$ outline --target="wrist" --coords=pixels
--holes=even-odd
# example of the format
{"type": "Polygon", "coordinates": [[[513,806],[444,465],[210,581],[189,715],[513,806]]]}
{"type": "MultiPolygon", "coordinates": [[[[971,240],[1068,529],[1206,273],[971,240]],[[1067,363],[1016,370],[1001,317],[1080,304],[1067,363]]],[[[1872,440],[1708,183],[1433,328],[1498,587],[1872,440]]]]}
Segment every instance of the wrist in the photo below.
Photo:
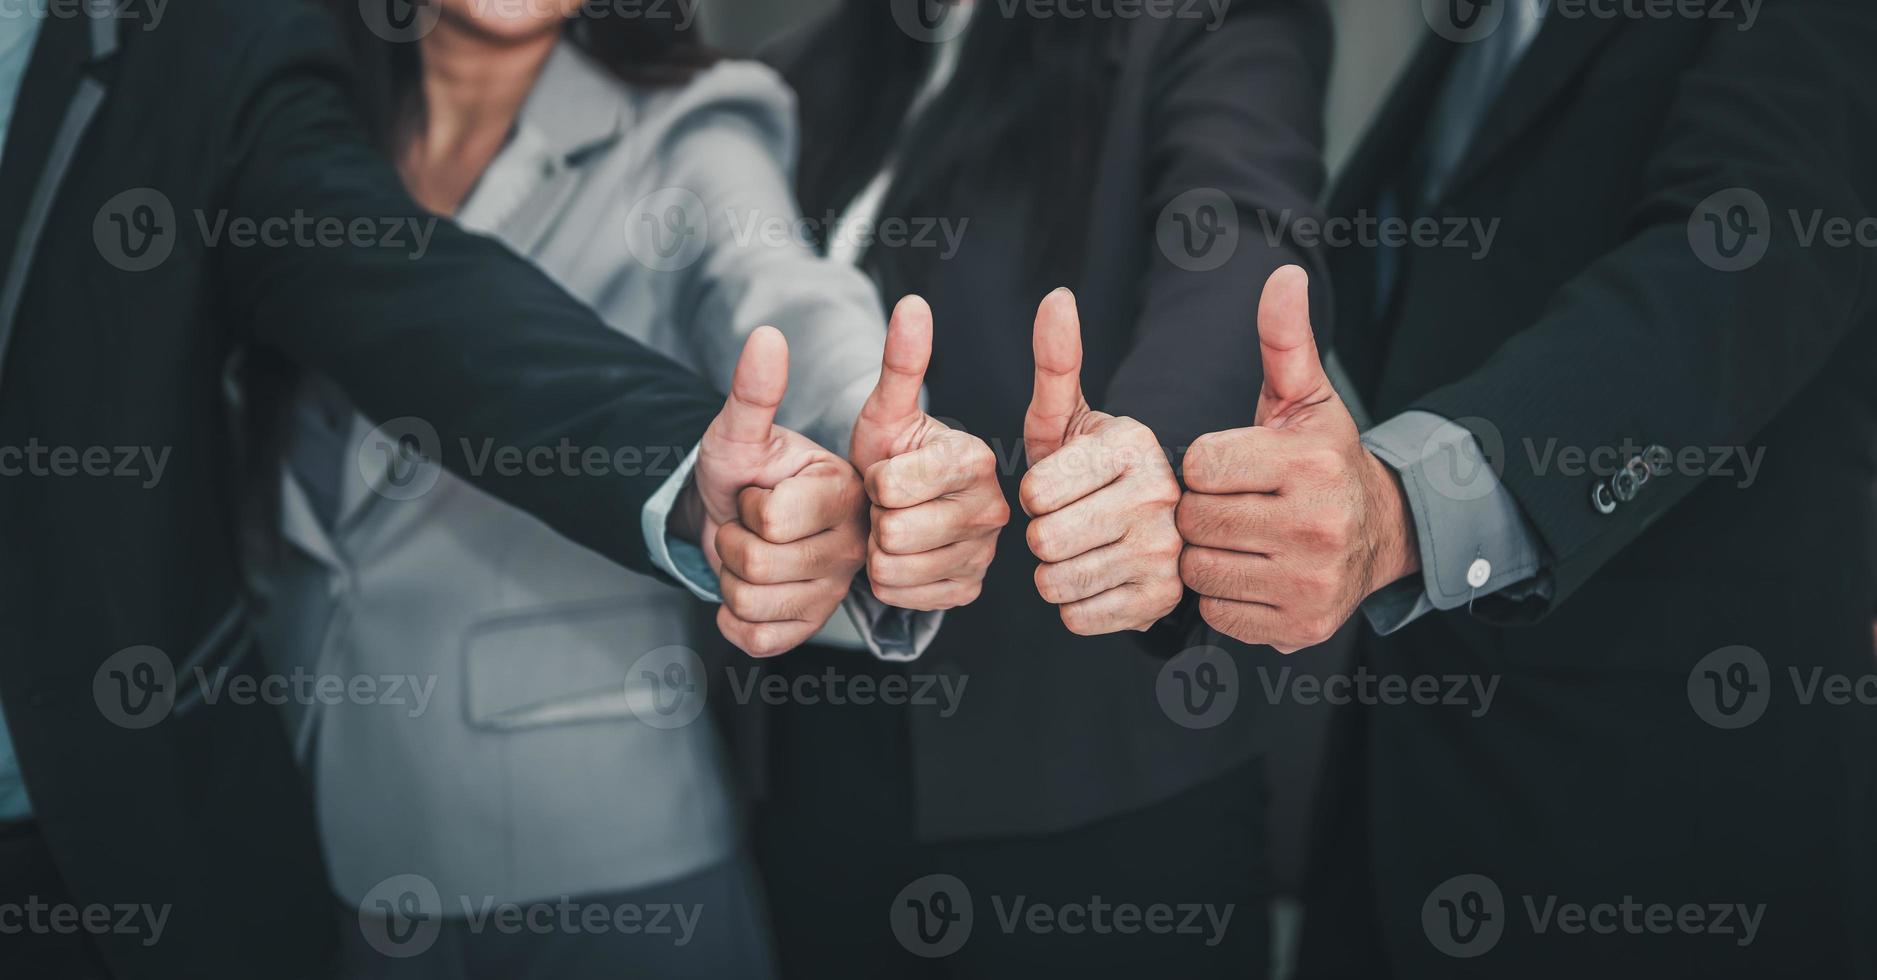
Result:
{"type": "Polygon", "coordinates": [[[667,521],[666,531],[668,535],[693,544],[700,544],[706,522],[706,509],[693,472],[678,496],[667,521]]]}
{"type": "Polygon", "coordinates": [[[1365,449],[1364,453],[1367,461],[1373,555],[1371,592],[1418,573],[1421,568],[1418,542],[1411,508],[1399,475],[1395,469],[1365,449]]]}

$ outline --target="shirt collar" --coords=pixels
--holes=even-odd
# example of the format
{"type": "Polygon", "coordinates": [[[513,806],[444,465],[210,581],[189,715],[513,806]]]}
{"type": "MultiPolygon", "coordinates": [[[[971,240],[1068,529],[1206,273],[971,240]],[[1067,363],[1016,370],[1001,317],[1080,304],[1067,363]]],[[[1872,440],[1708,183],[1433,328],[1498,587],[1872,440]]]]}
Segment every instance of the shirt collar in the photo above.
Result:
{"type": "Polygon", "coordinates": [[[547,153],[562,161],[615,140],[625,129],[633,100],[622,89],[624,84],[569,41],[558,42],[522,107],[517,123],[518,128],[527,130],[547,153]]]}

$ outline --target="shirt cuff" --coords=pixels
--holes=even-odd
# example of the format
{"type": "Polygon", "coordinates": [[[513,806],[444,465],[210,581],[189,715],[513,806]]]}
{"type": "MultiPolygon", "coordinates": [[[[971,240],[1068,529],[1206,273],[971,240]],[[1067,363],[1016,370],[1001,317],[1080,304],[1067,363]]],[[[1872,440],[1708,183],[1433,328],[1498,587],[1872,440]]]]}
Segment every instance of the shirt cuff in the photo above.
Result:
{"type": "Polygon", "coordinates": [[[1454,609],[1491,595],[1514,602],[1550,598],[1550,580],[1544,575],[1538,540],[1475,436],[1466,428],[1435,413],[1409,410],[1368,431],[1362,439],[1366,448],[1399,474],[1416,528],[1422,572],[1374,592],[1360,607],[1375,631],[1386,636],[1432,611],[1454,609]]]}
{"type": "Polygon", "coordinates": [[[864,646],[877,659],[895,662],[905,662],[918,659],[937,635],[943,620],[943,611],[914,611],[886,605],[874,596],[864,576],[857,576],[843,607],[864,646]]]}
{"type": "Polygon", "coordinates": [[[695,446],[675,471],[646,502],[641,513],[642,531],[652,565],[681,584],[701,600],[711,603],[720,603],[722,599],[718,591],[718,580],[699,545],[671,537],[668,532],[668,521],[682,491],[689,482],[697,461],[697,449],[695,446]]]}
{"type": "MultiPolygon", "coordinates": [[[[722,603],[718,580],[699,545],[669,536],[668,520],[696,465],[697,451],[694,447],[675,471],[648,500],[641,513],[642,531],[652,564],[706,603],[722,603]]],[[[910,661],[918,658],[936,637],[943,619],[943,612],[918,612],[887,606],[872,595],[869,584],[858,576],[842,606],[860,641],[873,656],[886,661],[910,661]]],[[[815,640],[842,646],[837,630],[827,628],[815,640]]]]}

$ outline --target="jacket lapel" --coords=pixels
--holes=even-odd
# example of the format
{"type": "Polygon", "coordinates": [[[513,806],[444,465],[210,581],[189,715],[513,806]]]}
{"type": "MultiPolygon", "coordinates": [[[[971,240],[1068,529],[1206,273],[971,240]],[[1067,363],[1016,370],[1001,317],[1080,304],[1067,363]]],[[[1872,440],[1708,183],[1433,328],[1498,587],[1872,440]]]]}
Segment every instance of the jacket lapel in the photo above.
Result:
{"type": "MultiPolygon", "coordinates": [[[[45,147],[23,145],[28,139],[9,139],[8,164],[4,172],[10,183],[15,177],[32,188],[20,211],[17,232],[8,250],[3,282],[0,286],[0,377],[4,376],[5,357],[14,333],[18,313],[36,252],[57,194],[74,159],[79,144],[107,94],[107,86],[92,70],[116,54],[117,35],[111,0],[86,0],[84,20],[70,24],[48,17],[30,68],[16,99],[23,110],[64,94],[63,106],[45,147]],[[81,66],[72,85],[64,44],[76,39],[81,66]],[[84,37],[73,39],[62,31],[83,29],[84,37]],[[19,173],[42,159],[44,164],[35,172],[19,173]],[[44,84],[51,84],[58,92],[40,91],[44,84]],[[41,64],[42,57],[55,61],[41,64]]],[[[16,111],[14,127],[34,125],[30,114],[16,111]]]]}

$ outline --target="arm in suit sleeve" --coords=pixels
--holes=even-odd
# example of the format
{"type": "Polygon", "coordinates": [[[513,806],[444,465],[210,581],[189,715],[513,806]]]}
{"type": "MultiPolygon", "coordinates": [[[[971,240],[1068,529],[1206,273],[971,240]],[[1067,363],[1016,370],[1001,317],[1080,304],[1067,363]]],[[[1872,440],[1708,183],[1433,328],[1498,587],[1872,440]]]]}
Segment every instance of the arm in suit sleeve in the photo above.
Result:
{"type": "MultiPolygon", "coordinates": [[[[1144,198],[1124,205],[1138,207],[1141,246],[1147,254],[1135,334],[1097,408],[1135,418],[1150,427],[1176,464],[1199,434],[1251,425],[1261,381],[1256,315],[1263,284],[1278,267],[1296,262],[1310,270],[1319,350],[1330,350],[1330,296],[1326,263],[1319,250],[1302,248],[1289,234],[1297,218],[1315,218],[1324,180],[1322,112],[1332,45],[1328,12],[1318,0],[1259,0],[1233,4],[1216,32],[1185,24],[1168,33],[1156,64],[1144,198]],[[1159,233],[1185,195],[1216,197],[1220,192],[1234,205],[1237,239],[1222,264],[1186,262],[1190,256],[1164,246],[1159,233]]],[[[1174,612],[1139,638],[1151,652],[1176,651],[1205,633],[1191,590],[1174,612]]]]}
{"type": "MultiPolygon", "coordinates": [[[[227,316],[256,337],[334,378],[371,419],[418,416],[436,429],[443,464],[484,490],[536,515],[569,537],[637,571],[653,571],[640,521],[644,505],[695,445],[721,403],[700,378],[614,331],[526,262],[499,245],[442,221],[425,248],[415,248],[408,233],[396,247],[297,245],[220,249],[214,260],[227,316]],[[558,447],[565,443],[577,448],[639,449],[644,467],[608,469],[605,475],[505,476],[475,463],[482,447],[558,447]]],[[[377,149],[366,139],[345,96],[349,80],[327,16],[310,8],[285,4],[248,45],[217,143],[226,175],[222,203],[230,215],[370,222],[426,220],[377,149]]]]}
{"type": "Polygon", "coordinates": [[[674,185],[694,191],[705,207],[708,242],[689,272],[678,304],[704,375],[725,390],[746,337],[758,325],[774,325],[789,339],[792,385],[777,421],[846,457],[855,420],[879,373],[887,320],[873,283],[855,267],[823,258],[804,236],[789,173],[795,153],[794,103],[783,82],[767,68],[735,63],[721,65],[692,86],[708,103],[687,115],[661,150],[674,185]]]}
{"type": "MultiPolygon", "coordinates": [[[[846,456],[856,418],[878,379],[885,338],[885,318],[874,284],[855,267],[823,258],[798,232],[800,213],[790,187],[789,169],[795,153],[794,105],[783,82],[768,69],[750,65],[723,65],[693,87],[692,97],[708,99],[708,104],[688,115],[662,150],[675,185],[691,190],[705,204],[708,242],[687,277],[679,305],[705,375],[726,389],[747,334],[758,325],[774,325],[789,339],[792,384],[777,421],[846,456]]],[[[861,577],[844,604],[848,619],[831,623],[818,642],[863,646],[882,660],[914,660],[935,638],[944,613],[898,610],[881,604],[861,577]]],[[[691,589],[703,600],[721,601],[711,587],[691,589]]]]}
{"type": "Polygon", "coordinates": [[[1149,130],[1150,147],[1144,200],[1139,201],[1141,240],[1148,256],[1133,342],[1097,407],[1114,414],[1131,416],[1146,424],[1177,455],[1200,434],[1251,425],[1260,384],[1256,316],[1263,283],[1280,266],[1296,262],[1310,270],[1319,349],[1329,350],[1328,279],[1321,253],[1297,246],[1288,233],[1298,218],[1314,218],[1324,178],[1322,109],[1331,48],[1328,14],[1317,0],[1261,0],[1236,4],[1215,32],[1185,25],[1168,35],[1158,66],[1149,130]],[[1157,233],[1170,203],[1192,192],[1222,192],[1236,206],[1237,240],[1227,261],[1206,271],[1196,271],[1178,250],[1159,246],[1157,233]]]}
{"type": "Polygon", "coordinates": [[[1768,5],[1753,30],[1714,29],[1701,59],[1682,77],[1622,243],[1564,287],[1538,321],[1509,340],[1477,371],[1418,400],[1412,407],[1462,422],[1487,444],[1504,444],[1502,480],[1542,542],[1550,601],[1481,600],[1474,613],[1507,622],[1534,619],[1565,598],[1700,482],[1699,475],[1667,469],[1607,515],[1592,504],[1593,478],[1547,471],[1525,441],[1585,447],[1662,446],[1672,455],[1688,447],[1744,446],[1815,376],[1854,326],[1871,312],[1869,283],[1877,273],[1873,250],[1804,243],[1802,229],[1814,214],[1857,221],[1869,218],[1876,164],[1869,149],[1877,118],[1865,65],[1877,38],[1877,12],[1861,0],[1810,0],[1768,5]],[[1749,217],[1766,247],[1763,258],[1735,272],[1718,269],[1705,212],[1725,220],[1733,205],[1757,202],[1766,209],[1749,217]]]}

